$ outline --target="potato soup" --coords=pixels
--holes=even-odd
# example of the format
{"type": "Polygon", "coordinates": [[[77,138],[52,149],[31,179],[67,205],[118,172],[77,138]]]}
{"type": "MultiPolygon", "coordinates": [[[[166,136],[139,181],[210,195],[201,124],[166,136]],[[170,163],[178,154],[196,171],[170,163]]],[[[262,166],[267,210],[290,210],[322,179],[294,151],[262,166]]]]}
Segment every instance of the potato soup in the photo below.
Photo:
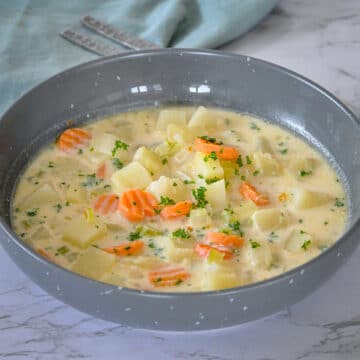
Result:
{"type": "Polygon", "coordinates": [[[117,114],[78,128],[68,128],[52,144],[48,145],[31,161],[19,179],[12,203],[12,225],[18,235],[41,255],[59,265],[87,277],[119,286],[145,290],[175,292],[216,290],[240,286],[270,278],[309,261],[333,244],[343,233],[346,222],[347,208],[344,189],[337,174],[321,154],[300,138],[281,128],[249,115],[201,107],[156,108],[117,114]]]}

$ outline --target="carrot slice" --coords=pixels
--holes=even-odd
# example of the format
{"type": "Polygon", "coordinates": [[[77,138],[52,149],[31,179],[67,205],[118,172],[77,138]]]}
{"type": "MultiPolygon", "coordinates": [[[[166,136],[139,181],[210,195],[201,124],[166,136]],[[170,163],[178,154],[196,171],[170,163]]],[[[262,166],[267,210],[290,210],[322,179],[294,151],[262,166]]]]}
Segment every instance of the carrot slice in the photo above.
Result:
{"type": "Polygon", "coordinates": [[[206,243],[207,243],[213,246],[216,245],[220,245],[229,248],[237,248],[241,247],[244,243],[244,239],[242,237],[235,235],[231,235],[223,233],[213,232],[208,232],[205,238],[206,243]]]}
{"type": "Polygon", "coordinates": [[[148,276],[149,281],[156,287],[169,286],[173,286],[181,284],[182,282],[190,277],[190,275],[184,268],[180,267],[166,267],[164,268],[150,272],[148,276]]]}
{"type": "Polygon", "coordinates": [[[68,153],[73,151],[88,144],[91,137],[91,135],[86,131],[82,129],[78,128],[70,128],[66,130],[60,135],[60,136],[57,142],[58,147],[63,151],[68,153]]]}
{"type": "Polygon", "coordinates": [[[174,205],[166,206],[161,212],[161,216],[166,219],[171,219],[175,218],[189,214],[192,206],[192,203],[189,201],[182,201],[180,202],[179,202],[174,205]]]}
{"type": "Polygon", "coordinates": [[[140,240],[134,240],[136,241],[128,242],[124,243],[116,246],[104,248],[102,250],[108,253],[110,253],[119,256],[127,256],[138,255],[143,250],[144,246],[144,242],[140,240]]]}
{"type": "Polygon", "coordinates": [[[213,246],[206,244],[202,243],[198,243],[195,247],[195,252],[201,257],[207,258],[209,255],[211,250],[214,249],[219,252],[223,254],[224,254],[224,259],[230,259],[233,257],[233,253],[228,249],[224,248],[220,248],[219,246],[213,246]]]}
{"type": "Polygon", "coordinates": [[[225,160],[236,161],[236,160],[240,154],[238,150],[235,147],[229,146],[224,145],[212,142],[209,142],[208,140],[200,138],[196,138],[194,144],[194,146],[195,150],[204,153],[209,154],[213,152],[217,155],[217,157],[223,160],[225,160]]]}
{"type": "Polygon", "coordinates": [[[254,186],[247,182],[244,182],[240,185],[239,190],[240,194],[245,198],[250,200],[254,202],[255,204],[259,206],[268,205],[270,202],[267,196],[264,194],[258,191],[254,186]]]}
{"type": "Polygon", "coordinates": [[[145,216],[155,216],[155,209],[158,204],[156,200],[152,194],[148,192],[141,190],[137,189],[133,189],[127,191],[123,193],[119,201],[118,208],[122,215],[126,217],[130,221],[134,222],[143,220],[145,216]]]}
{"type": "Polygon", "coordinates": [[[119,199],[118,195],[112,194],[104,194],[100,196],[99,196],[95,202],[94,205],[94,209],[95,211],[104,215],[112,213],[116,211],[118,207],[119,199]]]}
{"type": "Polygon", "coordinates": [[[102,165],[100,165],[96,172],[96,177],[100,179],[104,179],[106,178],[107,168],[105,161],[102,165]]]}
{"type": "Polygon", "coordinates": [[[37,249],[38,254],[39,254],[44,257],[51,261],[54,261],[54,259],[44,250],[40,248],[37,249]]]}

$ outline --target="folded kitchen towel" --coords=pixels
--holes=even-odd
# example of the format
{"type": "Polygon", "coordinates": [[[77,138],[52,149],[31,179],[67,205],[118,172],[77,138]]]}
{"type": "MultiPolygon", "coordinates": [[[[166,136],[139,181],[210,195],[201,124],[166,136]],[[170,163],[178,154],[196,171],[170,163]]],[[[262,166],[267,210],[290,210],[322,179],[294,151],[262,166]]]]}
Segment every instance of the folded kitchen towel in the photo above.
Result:
{"type": "MultiPolygon", "coordinates": [[[[89,32],[78,23],[81,16],[90,15],[150,41],[162,47],[215,48],[243,34],[265,17],[275,5],[278,0],[107,0],[103,1],[93,0],[76,0],[68,1],[46,0],[2,0],[0,6],[0,114],[24,92],[46,78],[64,69],[95,58],[97,56],[74,46],[59,37],[58,33],[68,27],[78,31],[89,32]]],[[[98,37],[99,42],[110,44],[111,41],[98,37]]]]}

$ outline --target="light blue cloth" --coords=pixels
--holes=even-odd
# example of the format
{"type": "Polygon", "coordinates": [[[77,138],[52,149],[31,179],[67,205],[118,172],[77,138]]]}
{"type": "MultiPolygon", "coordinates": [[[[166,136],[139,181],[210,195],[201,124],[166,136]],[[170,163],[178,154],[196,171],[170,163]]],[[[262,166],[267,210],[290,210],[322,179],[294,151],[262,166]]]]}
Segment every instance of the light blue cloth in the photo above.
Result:
{"type": "Polygon", "coordinates": [[[67,42],[57,34],[66,28],[71,28],[96,37],[99,42],[115,45],[109,41],[79,26],[80,16],[91,15],[151,41],[163,47],[215,48],[243,34],[265,17],[275,5],[278,0],[112,0],[73,0],[69,1],[51,0],[0,0],[0,115],[4,112],[15,100],[33,86],[60,71],[83,62],[96,58],[97,56],[67,42]]]}

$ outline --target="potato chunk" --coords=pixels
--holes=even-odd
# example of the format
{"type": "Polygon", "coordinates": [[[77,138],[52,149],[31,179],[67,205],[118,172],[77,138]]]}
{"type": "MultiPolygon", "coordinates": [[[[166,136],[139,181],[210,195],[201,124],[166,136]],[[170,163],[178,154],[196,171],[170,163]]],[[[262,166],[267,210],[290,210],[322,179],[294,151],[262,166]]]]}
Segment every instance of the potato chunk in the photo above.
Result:
{"type": "Polygon", "coordinates": [[[190,128],[200,128],[205,130],[208,129],[216,127],[217,123],[216,118],[214,112],[202,106],[201,106],[197,108],[197,109],[193,114],[188,124],[189,129],[190,128]]]}
{"type": "MultiPolygon", "coordinates": [[[[120,139],[112,134],[106,133],[99,133],[94,135],[92,139],[91,138],[90,148],[93,147],[93,152],[100,153],[109,157],[113,155],[113,150],[115,149],[116,141],[120,139]]],[[[129,151],[124,149],[117,149],[114,155],[121,160],[125,161],[129,159],[129,151]]]]}
{"type": "Polygon", "coordinates": [[[197,179],[199,175],[205,179],[223,179],[224,175],[224,171],[219,160],[220,159],[213,159],[202,153],[198,152],[195,155],[191,165],[191,170],[194,175],[197,179]]]}
{"type": "Polygon", "coordinates": [[[165,243],[164,250],[164,254],[170,262],[171,261],[179,262],[185,259],[190,259],[194,257],[195,253],[193,247],[193,240],[189,239],[185,239],[169,238],[165,243]]]}
{"type": "Polygon", "coordinates": [[[180,127],[185,127],[186,125],[186,111],[176,110],[161,110],[159,114],[158,121],[156,127],[157,130],[164,131],[167,129],[170,124],[176,125],[180,127]]]}
{"type": "Polygon", "coordinates": [[[277,208],[272,208],[274,209],[266,209],[258,210],[253,213],[252,218],[254,224],[259,231],[263,231],[276,229],[277,228],[283,223],[284,217],[281,212],[281,210],[277,208]]]}
{"type": "Polygon", "coordinates": [[[242,224],[246,224],[250,222],[251,217],[253,214],[257,209],[256,205],[251,201],[243,201],[239,206],[235,206],[230,210],[226,209],[225,211],[224,209],[223,216],[226,223],[231,222],[238,221],[242,224]]]}
{"type": "Polygon", "coordinates": [[[248,260],[250,264],[254,267],[259,268],[263,268],[267,269],[271,264],[272,260],[272,253],[269,244],[264,241],[256,241],[256,242],[251,243],[255,245],[250,245],[247,247],[246,254],[248,260]]]}
{"type": "Polygon", "coordinates": [[[161,176],[158,180],[151,182],[147,188],[147,191],[151,192],[155,197],[160,202],[161,196],[168,197],[176,202],[187,200],[191,199],[190,191],[180,179],[176,178],[170,178],[165,176],[161,176]]]}
{"type": "Polygon", "coordinates": [[[71,270],[84,276],[86,276],[94,279],[98,279],[108,272],[114,263],[117,256],[107,253],[95,247],[91,246],[83,252],[73,264],[71,270]]]}
{"type": "Polygon", "coordinates": [[[86,220],[84,216],[78,216],[67,223],[66,227],[63,234],[63,240],[71,243],[81,248],[85,248],[89,246],[93,242],[97,240],[106,234],[106,228],[104,225],[97,223],[90,223],[86,220]]]}
{"type": "Polygon", "coordinates": [[[280,169],[279,163],[277,161],[270,153],[256,152],[252,155],[255,169],[259,171],[261,175],[266,175],[264,176],[272,175],[276,175],[279,173],[280,169]]]}
{"type": "Polygon", "coordinates": [[[205,186],[207,190],[205,194],[206,199],[210,205],[212,210],[215,212],[220,212],[224,210],[224,209],[227,205],[227,199],[226,192],[225,183],[224,179],[205,186]]]}
{"type": "Polygon", "coordinates": [[[204,275],[202,280],[203,290],[207,291],[214,290],[218,290],[235,287],[241,285],[241,281],[235,271],[228,267],[213,263],[207,266],[207,270],[204,275]]]}
{"type": "Polygon", "coordinates": [[[285,248],[289,251],[294,251],[299,250],[302,248],[307,250],[309,247],[313,245],[313,240],[311,235],[306,232],[299,230],[293,230],[285,242],[285,248]]]}
{"type": "Polygon", "coordinates": [[[31,207],[38,207],[46,204],[58,202],[60,201],[60,198],[57,192],[53,189],[51,185],[47,184],[44,184],[29,195],[19,204],[18,204],[20,207],[25,209],[31,207]]]}
{"type": "Polygon", "coordinates": [[[189,225],[193,227],[194,228],[201,228],[209,226],[211,223],[211,219],[206,209],[204,208],[199,208],[197,209],[192,209],[190,212],[189,221],[189,225]]]}
{"type": "Polygon", "coordinates": [[[151,174],[156,174],[163,166],[160,158],[159,155],[144,146],[138,148],[134,155],[133,159],[143,165],[150,173],[151,174]]]}
{"type": "Polygon", "coordinates": [[[293,173],[296,177],[301,178],[301,172],[310,173],[314,171],[316,163],[316,160],[312,158],[306,157],[298,157],[300,158],[295,158],[291,160],[289,166],[293,173]]]}
{"type": "Polygon", "coordinates": [[[71,186],[65,190],[65,199],[71,203],[82,203],[86,201],[86,190],[80,187],[71,186]]]}
{"type": "Polygon", "coordinates": [[[147,187],[151,183],[152,179],[150,173],[146,170],[144,166],[138,162],[134,161],[127,165],[123,168],[113,173],[111,177],[111,183],[113,188],[115,192],[121,193],[131,188],[143,189],[147,187]]]}
{"type": "Polygon", "coordinates": [[[191,138],[195,137],[195,135],[192,135],[191,131],[189,131],[186,127],[173,124],[169,124],[167,128],[167,137],[168,141],[173,142],[175,142],[179,144],[184,144],[191,140],[191,138]]]}
{"type": "Polygon", "coordinates": [[[293,194],[292,201],[295,208],[300,210],[320,206],[327,203],[331,200],[331,196],[325,193],[319,192],[310,191],[302,188],[295,188],[297,189],[293,189],[293,194]]]}

